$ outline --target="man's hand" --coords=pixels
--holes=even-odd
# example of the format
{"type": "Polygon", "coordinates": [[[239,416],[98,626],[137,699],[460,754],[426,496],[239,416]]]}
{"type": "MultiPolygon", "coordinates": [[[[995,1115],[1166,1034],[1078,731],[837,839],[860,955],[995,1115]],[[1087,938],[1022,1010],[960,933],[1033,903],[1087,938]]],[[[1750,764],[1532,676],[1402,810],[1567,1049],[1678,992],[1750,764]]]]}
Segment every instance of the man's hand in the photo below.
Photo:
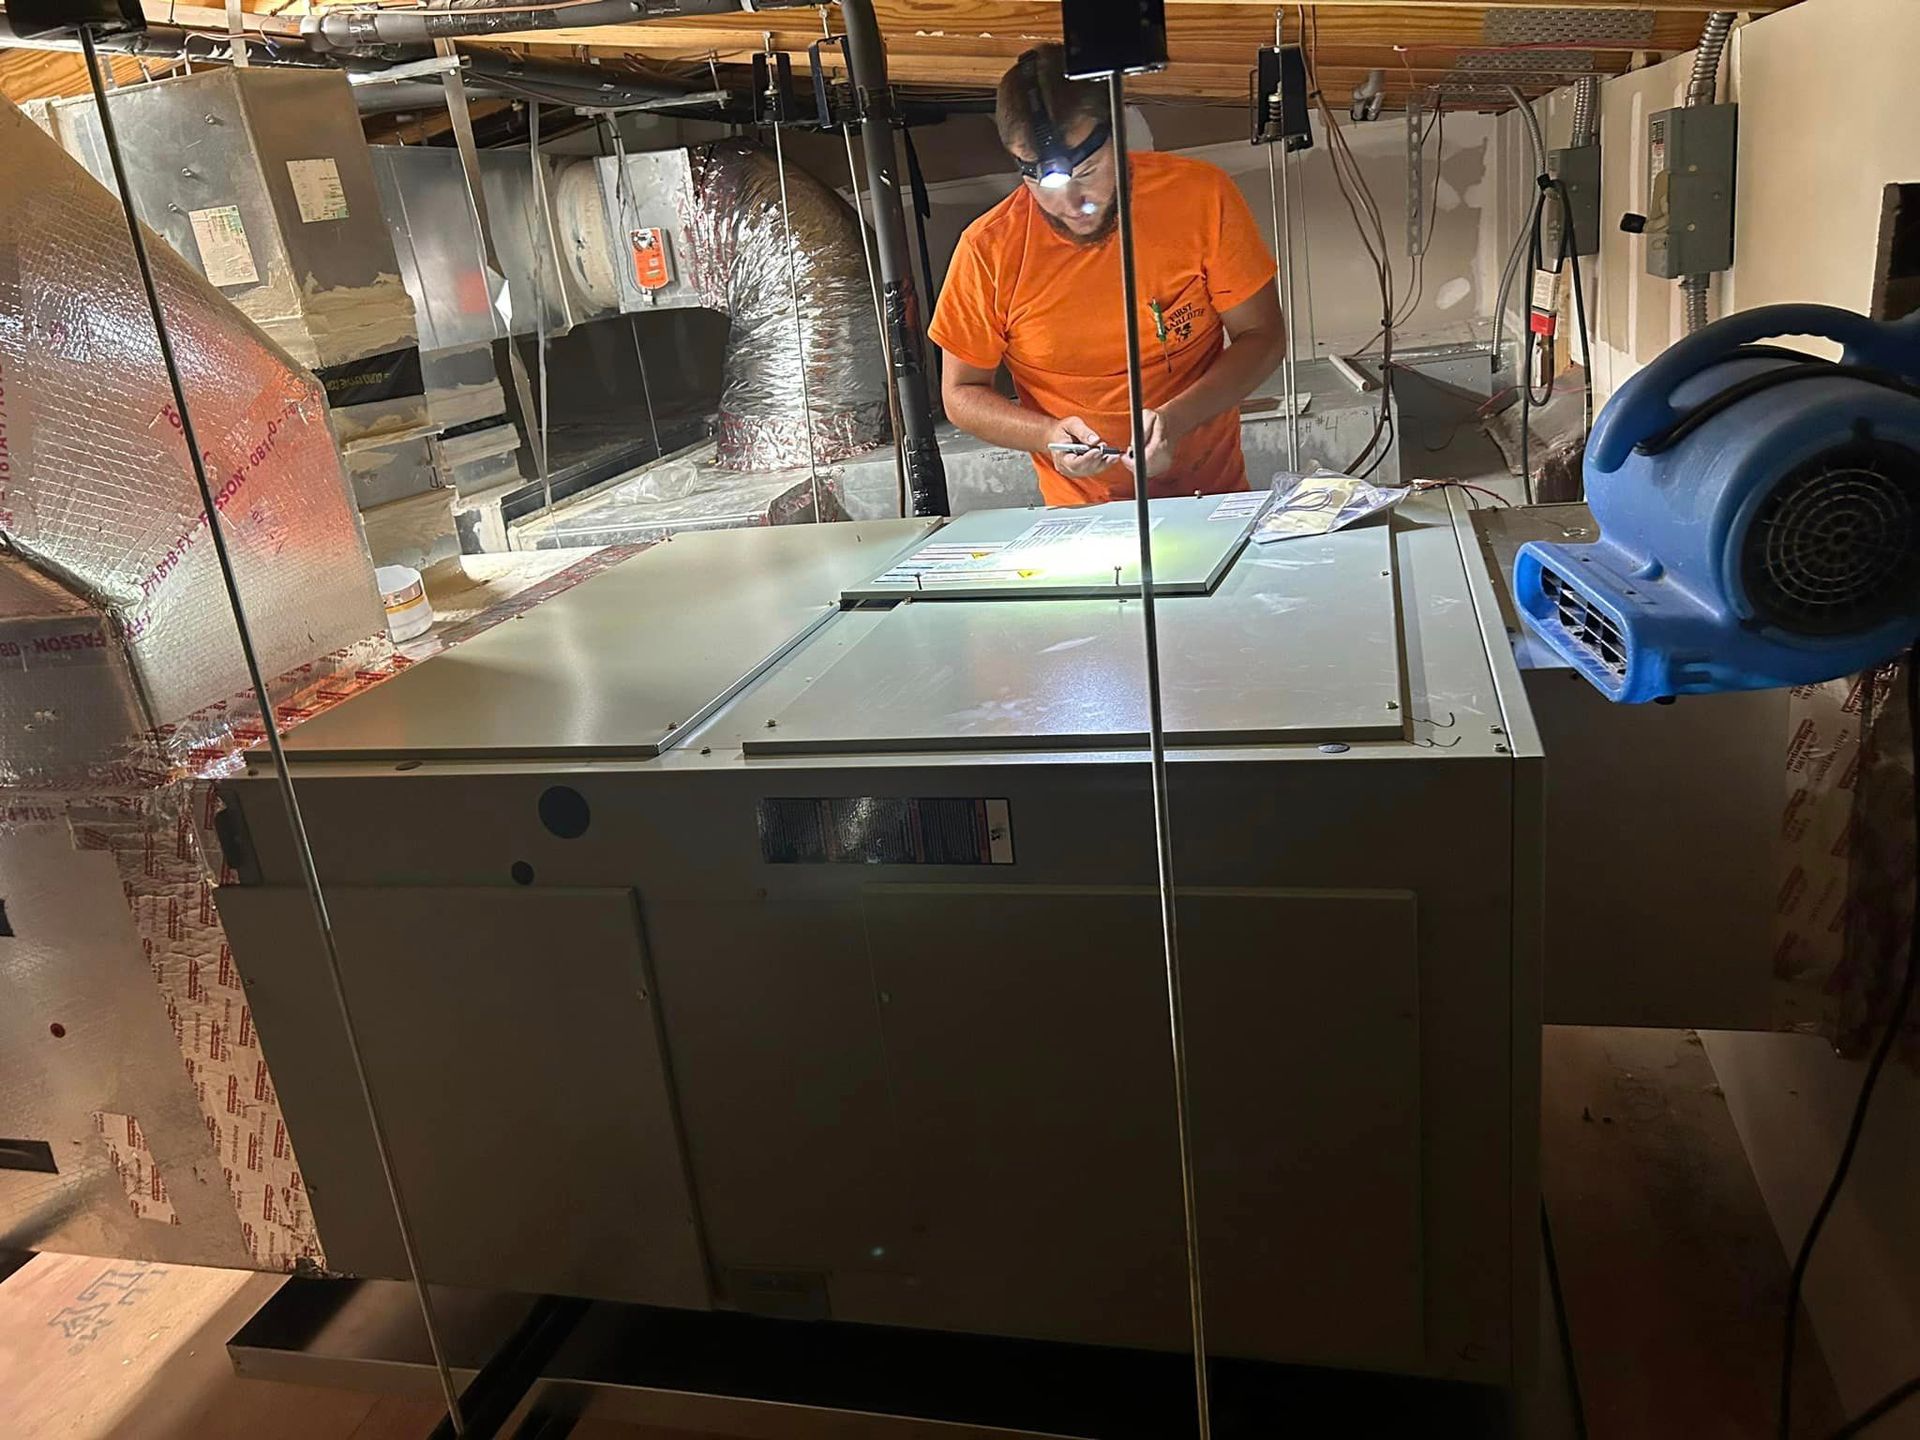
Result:
{"type": "MultiPolygon", "coordinates": [[[[1143,410],[1144,446],[1148,480],[1167,474],[1172,467],[1175,456],[1175,441],[1169,424],[1160,411],[1151,408],[1143,410]]],[[[1121,462],[1138,475],[1135,457],[1131,453],[1121,462]]]]}
{"type": "Polygon", "coordinates": [[[1080,455],[1048,450],[1045,456],[1062,475],[1072,478],[1091,478],[1110,468],[1114,462],[1102,454],[1104,442],[1080,417],[1070,417],[1057,422],[1046,438],[1045,445],[1050,446],[1057,443],[1090,445],[1092,449],[1080,455]]]}

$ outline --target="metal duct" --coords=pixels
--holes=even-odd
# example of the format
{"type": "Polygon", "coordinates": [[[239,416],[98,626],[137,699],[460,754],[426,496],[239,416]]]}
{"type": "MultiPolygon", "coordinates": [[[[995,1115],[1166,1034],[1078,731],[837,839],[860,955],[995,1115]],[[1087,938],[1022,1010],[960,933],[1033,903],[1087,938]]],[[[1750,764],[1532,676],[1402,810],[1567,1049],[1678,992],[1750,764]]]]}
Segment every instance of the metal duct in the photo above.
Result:
{"type": "Polygon", "coordinates": [[[688,225],[693,248],[691,273],[704,305],[729,315],[731,325],[720,409],[719,454],[722,467],[743,471],[771,470],[808,464],[807,418],[802,399],[802,365],[812,406],[814,459],[824,465],[888,443],[887,370],[877,331],[857,219],[836,194],[806,172],[790,167],[787,178],[792,241],[783,222],[779,176],[773,155],[750,143],[724,142],[693,150],[688,225]],[[789,257],[796,270],[802,312],[796,325],[788,269],[789,257]]]}

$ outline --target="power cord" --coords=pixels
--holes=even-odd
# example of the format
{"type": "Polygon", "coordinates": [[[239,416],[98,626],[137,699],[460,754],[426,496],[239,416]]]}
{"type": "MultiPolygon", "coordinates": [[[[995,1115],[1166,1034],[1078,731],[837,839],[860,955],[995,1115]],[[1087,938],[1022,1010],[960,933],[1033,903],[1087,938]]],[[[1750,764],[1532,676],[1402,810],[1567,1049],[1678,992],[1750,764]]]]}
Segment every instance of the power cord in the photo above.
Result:
{"type": "MultiPolygon", "coordinates": [[[[1580,339],[1584,389],[1584,417],[1587,434],[1592,432],[1593,412],[1591,336],[1584,296],[1584,284],[1574,232],[1571,200],[1563,181],[1545,172],[1536,178],[1538,192],[1532,212],[1529,264],[1535,275],[1544,268],[1543,230],[1547,197],[1553,194],[1560,208],[1559,246],[1554,269],[1564,267],[1570,271],[1580,339]]],[[[1521,392],[1520,443],[1523,487],[1530,504],[1534,499],[1531,465],[1531,411],[1550,403],[1555,393],[1553,370],[1555,349],[1551,336],[1545,340],[1547,381],[1545,399],[1535,397],[1533,385],[1533,358],[1539,338],[1531,323],[1532,300],[1528,302],[1529,321],[1523,340],[1518,388],[1521,392]]],[[[1583,482],[1578,499],[1585,499],[1583,482]]]]}
{"type": "MultiPolygon", "coordinates": [[[[1920,976],[1920,953],[1916,952],[1914,925],[1910,925],[1906,966],[1885,1030],[1868,1063],[1837,1164],[1797,1255],[1787,1295],[1777,1418],[1777,1440],[1790,1440],[1793,1376],[1800,1304],[1806,1276],[1816,1244],[1850,1172],[1877,1082],[1904,1030],[1920,976]]],[[[1907,655],[1908,716],[1914,748],[1913,796],[1917,843],[1920,847],[1920,642],[1907,655]]],[[[1834,1440],[1854,1436],[1920,1391],[1920,1376],[1896,1388],[1868,1410],[1835,1433],[1834,1440]]],[[[1916,922],[1920,922],[1920,870],[1917,866],[1915,886],[1916,922]]]]}

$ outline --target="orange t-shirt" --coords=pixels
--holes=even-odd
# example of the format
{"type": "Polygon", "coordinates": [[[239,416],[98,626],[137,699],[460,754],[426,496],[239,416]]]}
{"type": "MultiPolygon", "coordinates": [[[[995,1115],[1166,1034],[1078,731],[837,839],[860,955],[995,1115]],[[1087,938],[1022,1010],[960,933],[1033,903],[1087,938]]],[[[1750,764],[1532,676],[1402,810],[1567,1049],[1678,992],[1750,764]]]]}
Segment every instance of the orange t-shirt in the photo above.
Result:
{"type": "MultiPolygon", "coordinates": [[[[928,333],[943,350],[976,369],[995,370],[1005,361],[1023,405],[1057,418],[1079,416],[1112,447],[1126,449],[1131,439],[1120,255],[1117,234],[1094,246],[1077,245],[1054,231],[1025,185],[967,228],[957,247],[928,333]]],[[[1135,237],[1145,406],[1158,409],[1200,379],[1225,346],[1221,315],[1257,295],[1275,277],[1276,263],[1242,195],[1224,171],[1203,162],[1158,151],[1133,156],[1135,237]]],[[[1237,406],[1206,422],[1178,442],[1174,466],[1149,484],[1155,496],[1246,490],[1247,480],[1237,406]]],[[[1087,480],[1063,476],[1045,456],[1034,455],[1043,497],[1051,505],[1081,505],[1131,497],[1133,474],[1120,463],[1087,480]]]]}

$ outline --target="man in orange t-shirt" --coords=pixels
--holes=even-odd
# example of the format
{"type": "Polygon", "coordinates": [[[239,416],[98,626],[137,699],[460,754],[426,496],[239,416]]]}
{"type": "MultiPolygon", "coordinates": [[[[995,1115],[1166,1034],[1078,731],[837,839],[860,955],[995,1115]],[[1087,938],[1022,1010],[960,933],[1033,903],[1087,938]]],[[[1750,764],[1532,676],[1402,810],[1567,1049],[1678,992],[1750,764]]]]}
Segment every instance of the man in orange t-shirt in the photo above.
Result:
{"type": "MultiPolygon", "coordinates": [[[[1099,446],[1129,451],[1132,439],[1115,192],[1115,160],[1103,87],[1064,78],[1062,48],[1050,44],[1028,53],[1001,82],[996,114],[1000,137],[1026,177],[1014,194],[969,226],[956,249],[929,333],[945,354],[943,398],[947,415],[960,428],[993,444],[1031,451],[1047,503],[1078,506],[1133,496],[1135,459],[1108,460],[1099,446]],[[1017,402],[994,389],[995,374],[1004,362],[1012,376],[1017,402]],[[1048,447],[1091,445],[1081,456],[1048,447]]],[[[1145,414],[1143,443],[1150,496],[1247,490],[1238,407],[1279,363],[1287,335],[1274,280],[1277,267],[1240,192],[1219,168],[1180,156],[1149,151],[1131,158],[1145,414]]]]}

